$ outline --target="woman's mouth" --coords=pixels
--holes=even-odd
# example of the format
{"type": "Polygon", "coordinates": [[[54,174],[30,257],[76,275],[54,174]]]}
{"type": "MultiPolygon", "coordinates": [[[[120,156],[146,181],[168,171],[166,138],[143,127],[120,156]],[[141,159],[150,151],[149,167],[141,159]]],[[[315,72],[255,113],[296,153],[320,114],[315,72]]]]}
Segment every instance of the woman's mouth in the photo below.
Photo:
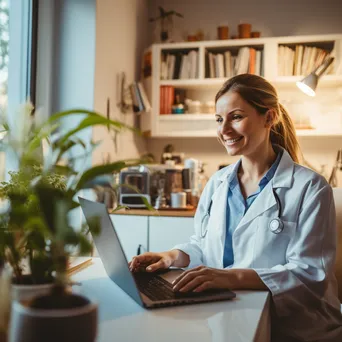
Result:
{"type": "Polygon", "coordinates": [[[233,145],[243,139],[243,136],[241,136],[236,138],[230,139],[226,139],[224,140],[226,145],[230,146],[233,145]]]}

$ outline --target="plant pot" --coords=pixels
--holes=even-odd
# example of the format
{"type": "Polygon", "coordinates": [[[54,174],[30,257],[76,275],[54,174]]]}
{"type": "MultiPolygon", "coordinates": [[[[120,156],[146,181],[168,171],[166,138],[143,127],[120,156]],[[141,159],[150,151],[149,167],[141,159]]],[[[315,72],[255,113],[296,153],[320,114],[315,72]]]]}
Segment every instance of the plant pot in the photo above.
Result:
{"type": "Polygon", "coordinates": [[[12,284],[11,288],[11,292],[12,300],[24,302],[27,302],[31,300],[35,297],[49,294],[50,293],[52,289],[54,284],[50,283],[48,284],[27,285],[25,284],[12,284]]]}
{"type": "MultiPolygon", "coordinates": [[[[67,342],[94,342],[97,334],[97,305],[91,302],[87,298],[77,295],[69,294],[65,296],[72,303],[77,303],[76,307],[64,308],[53,308],[48,305],[37,308],[25,305],[21,302],[12,302],[12,308],[11,319],[9,333],[9,342],[67,342]]],[[[36,300],[53,298],[50,295],[37,298],[36,300]]],[[[65,299],[60,302],[64,303],[65,299]]]]}

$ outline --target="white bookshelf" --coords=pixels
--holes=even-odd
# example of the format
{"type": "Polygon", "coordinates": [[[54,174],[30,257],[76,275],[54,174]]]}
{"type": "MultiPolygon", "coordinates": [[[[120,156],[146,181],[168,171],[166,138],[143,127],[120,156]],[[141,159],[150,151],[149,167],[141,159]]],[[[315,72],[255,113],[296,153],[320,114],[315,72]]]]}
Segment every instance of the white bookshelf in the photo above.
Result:
{"type": "MultiPolygon", "coordinates": [[[[183,89],[195,96],[207,95],[213,101],[215,93],[228,78],[208,78],[208,64],[207,59],[208,51],[219,52],[228,50],[235,51],[241,47],[252,47],[263,51],[263,76],[273,84],[279,92],[285,91],[289,98],[299,96],[300,91],[296,86],[296,81],[300,80],[305,76],[278,76],[278,47],[283,45],[292,48],[299,44],[331,48],[333,45],[335,56],[335,69],[339,74],[323,75],[318,85],[319,89],[328,89],[332,92],[342,91],[342,67],[337,68],[342,58],[342,34],[278,37],[227,40],[154,44],[150,48],[152,55],[152,76],[144,82],[152,104],[152,111],[142,116],[142,129],[149,132],[149,137],[216,137],[216,122],[213,114],[166,114],[160,115],[159,111],[160,105],[160,86],[171,86],[175,88],[183,89]],[[161,57],[163,53],[186,52],[195,49],[198,53],[198,62],[197,78],[189,79],[161,79],[161,57]]],[[[342,136],[342,126],[331,130],[320,131],[319,128],[308,130],[297,130],[298,136],[313,136],[317,137],[336,136],[342,136]]]]}

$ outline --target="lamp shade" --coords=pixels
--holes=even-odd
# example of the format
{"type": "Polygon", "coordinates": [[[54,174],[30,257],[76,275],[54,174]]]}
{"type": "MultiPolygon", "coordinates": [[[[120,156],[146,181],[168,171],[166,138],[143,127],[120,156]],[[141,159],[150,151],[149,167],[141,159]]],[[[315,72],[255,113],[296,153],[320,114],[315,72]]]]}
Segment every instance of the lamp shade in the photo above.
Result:
{"type": "Polygon", "coordinates": [[[300,90],[301,90],[306,94],[313,97],[316,93],[315,92],[320,78],[329,66],[330,66],[334,59],[333,57],[328,57],[327,59],[312,72],[302,80],[298,82],[296,82],[296,84],[300,90]]]}

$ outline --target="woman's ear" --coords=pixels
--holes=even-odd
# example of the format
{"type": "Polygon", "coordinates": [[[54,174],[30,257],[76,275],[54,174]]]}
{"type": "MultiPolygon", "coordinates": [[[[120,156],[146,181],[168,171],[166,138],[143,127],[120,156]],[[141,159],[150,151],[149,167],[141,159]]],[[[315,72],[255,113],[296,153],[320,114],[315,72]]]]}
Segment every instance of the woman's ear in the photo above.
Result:
{"type": "Polygon", "coordinates": [[[275,120],[275,111],[271,109],[270,109],[266,112],[265,116],[266,120],[265,121],[265,127],[270,128],[274,124],[275,120]]]}

